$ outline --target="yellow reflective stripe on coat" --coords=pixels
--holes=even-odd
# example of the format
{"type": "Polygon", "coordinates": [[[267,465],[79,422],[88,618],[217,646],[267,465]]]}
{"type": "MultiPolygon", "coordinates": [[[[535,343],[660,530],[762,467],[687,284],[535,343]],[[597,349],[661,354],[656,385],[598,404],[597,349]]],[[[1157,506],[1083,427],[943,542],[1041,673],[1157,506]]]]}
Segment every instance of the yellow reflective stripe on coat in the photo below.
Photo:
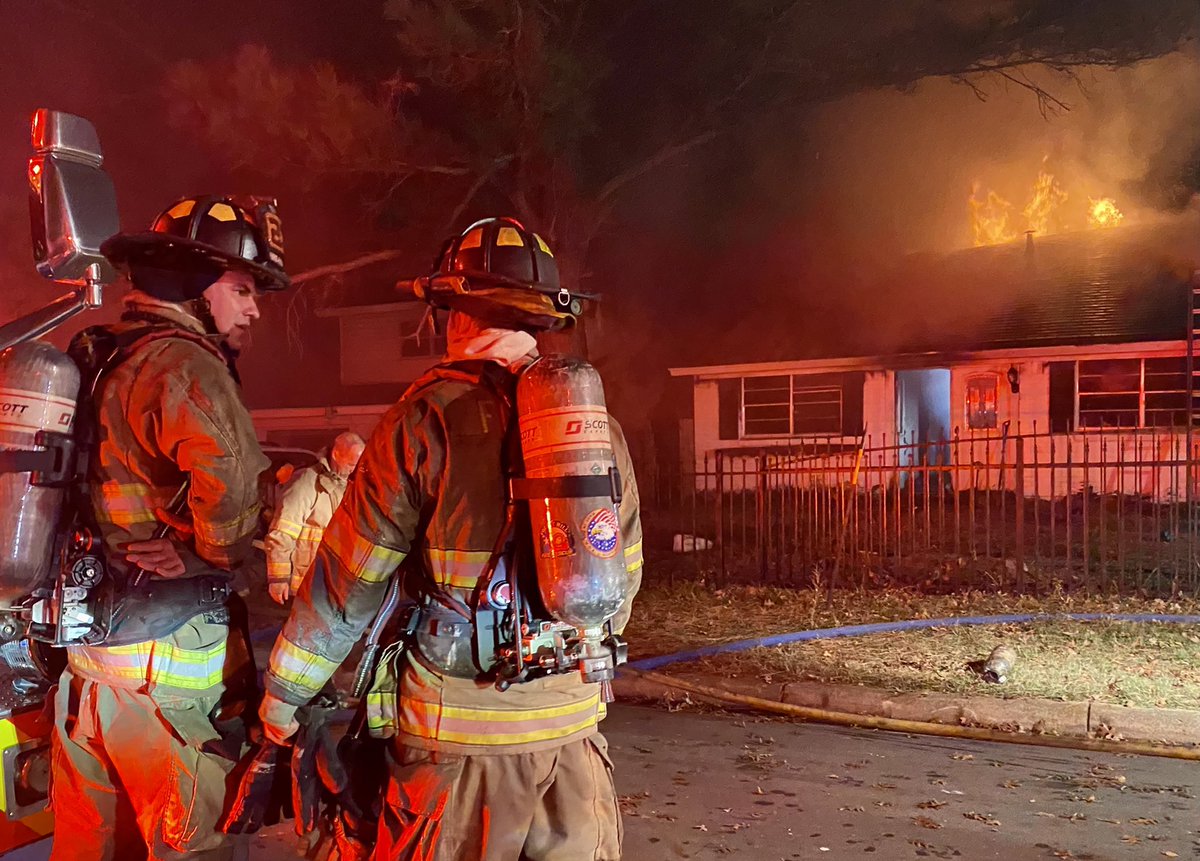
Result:
{"type": "Polygon", "coordinates": [[[377,545],[355,532],[353,526],[344,518],[335,516],[325,535],[324,545],[355,578],[363,581],[376,583],[386,581],[406,556],[405,552],[381,545],[377,545]]]}
{"type": "Polygon", "coordinates": [[[142,483],[129,483],[105,482],[98,487],[99,494],[96,503],[98,520],[124,528],[137,524],[156,522],[155,509],[158,505],[157,498],[150,487],[142,483]]]}
{"type": "Polygon", "coordinates": [[[644,564],[643,547],[642,542],[639,541],[624,549],[624,554],[626,569],[630,574],[642,568],[644,564]]]}
{"type": "Polygon", "coordinates": [[[375,670],[372,683],[367,692],[365,708],[368,731],[371,736],[377,738],[390,738],[395,735],[398,727],[397,710],[397,694],[399,686],[397,660],[404,654],[405,645],[402,641],[386,646],[381,653],[375,670]]]}
{"type": "Polygon", "coordinates": [[[104,647],[79,646],[68,648],[68,662],[72,669],[94,680],[111,681],[123,686],[133,683],[162,685],[196,691],[205,690],[221,684],[224,679],[226,648],[223,640],[206,649],[184,649],[160,640],[122,646],[104,647]]]}
{"type": "Polygon", "coordinates": [[[569,736],[594,726],[599,720],[600,694],[598,690],[578,702],[544,709],[477,709],[420,700],[401,693],[399,700],[399,720],[401,732],[411,736],[453,743],[476,745],[509,745],[548,741],[569,736]]]}
{"type": "Polygon", "coordinates": [[[455,744],[490,746],[515,745],[551,741],[570,736],[593,727],[599,721],[600,689],[598,684],[567,693],[567,702],[539,707],[494,707],[501,702],[506,702],[505,698],[485,698],[490,702],[474,705],[461,701],[447,705],[448,692],[444,687],[446,681],[417,662],[411,660],[406,666],[405,681],[399,686],[398,719],[400,732],[413,737],[455,744]]]}
{"type": "Polygon", "coordinates": [[[491,557],[491,551],[467,551],[430,547],[424,550],[429,571],[435,583],[444,586],[473,589],[491,557]]]}
{"type": "Polygon", "coordinates": [[[223,547],[235,544],[242,540],[247,534],[254,531],[249,525],[258,518],[260,506],[256,504],[232,519],[219,523],[206,523],[202,521],[194,521],[193,526],[197,540],[212,546],[223,547]]]}
{"type": "Polygon", "coordinates": [[[278,561],[268,559],[267,566],[267,578],[269,582],[289,582],[292,575],[292,563],[289,561],[278,561]]]}
{"type": "Polygon", "coordinates": [[[270,672],[279,679],[287,683],[306,690],[315,695],[338,667],[339,663],[304,649],[292,643],[281,635],[277,639],[269,660],[270,672]]]}
{"type": "Polygon", "coordinates": [[[274,525],[273,529],[293,538],[298,539],[303,531],[305,525],[281,518],[279,518],[274,525]]]}

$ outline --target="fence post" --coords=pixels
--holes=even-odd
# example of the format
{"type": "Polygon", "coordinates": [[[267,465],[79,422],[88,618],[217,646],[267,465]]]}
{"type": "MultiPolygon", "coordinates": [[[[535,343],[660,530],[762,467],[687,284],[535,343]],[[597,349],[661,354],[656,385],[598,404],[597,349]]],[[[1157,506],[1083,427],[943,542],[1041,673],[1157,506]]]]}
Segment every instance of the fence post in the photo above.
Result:
{"type": "Polygon", "coordinates": [[[766,582],[767,566],[766,529],[767,531],[766,500],[764,489],[767,474],[766,465],[766,453],[760,453],[757,458],[756,495],[756,514],[757,526],[756,531],[760,584],[764,586],[766,582]]]}
{"type": "Polygon", "coordinates": [[[720,578],[719,585],[724,586],[728,581],[726,566],[725,523],[724,488],[724,454],[718,450],[715,455],[715,477],[716,481],[715,498],[715,536],[719,554],[720,578]]]}
{"type": "Polygon", "coordinates": [[[1014,488],[1015,498],[1014,502],[1015,516],[1015,559],[1017,578],[1017,592],[1023,592],[1025,588],[1025,515],[1025,437],[1019,434],[1015,440],[1014,488]]]}

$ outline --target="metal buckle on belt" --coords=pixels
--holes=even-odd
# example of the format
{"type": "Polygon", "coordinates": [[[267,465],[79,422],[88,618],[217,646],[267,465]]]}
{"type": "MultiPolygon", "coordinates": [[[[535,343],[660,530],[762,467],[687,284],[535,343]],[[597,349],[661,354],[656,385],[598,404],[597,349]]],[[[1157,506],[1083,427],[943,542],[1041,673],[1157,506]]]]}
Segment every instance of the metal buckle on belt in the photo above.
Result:
{"type": "Polygon", "coordinates": [[[473,636],[473,625],[468,622],[451,622],[433,617],[422,616],[419,623],[419,629],[432,636],[464,638],[473,636]]]}

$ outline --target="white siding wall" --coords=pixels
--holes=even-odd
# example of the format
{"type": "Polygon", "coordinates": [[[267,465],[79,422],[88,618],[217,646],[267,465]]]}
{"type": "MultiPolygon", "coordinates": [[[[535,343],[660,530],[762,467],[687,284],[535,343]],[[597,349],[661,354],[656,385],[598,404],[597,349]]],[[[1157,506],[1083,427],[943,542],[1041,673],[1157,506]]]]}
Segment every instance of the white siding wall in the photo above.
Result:
{"type": "MultiPolygon", "coordinates": [[[[959,444],[951,447],[951,464],[976,467],[953,471],[955,488],[999,486],[1004,463],[1004,487],[1013,488],[1018,434],[1039,435],[1024,442],[1024,493],[1048,498],[1089,488],[1106,493],[1138,493],[1161,500],[1184,499],[1187,478],[1183,468],[1146,466],[1146,461],[1184,459],[1186,451],[1185,433],[1142,431],[1070,433],[1050,436],[1049,393],[1049,365],[1051,361],[1108,357],[1180,354],[1181,343],[1154,345],[1131,345],[1072,350],[1061,355],[976,358],[939,365],[951,368],[951,427],[958,430],[959,444]],[[971,431],[967,426],[966,404],[967,380],[979,374],[997,375],[997,429],[971,431]],[[1012,393],[1007,377],[1010,366],[1019,371],[1020,393],[1012,393]],[[1008,438],[1001,443],[1003,422],[1010,421],[1008,438]]],[[[698,473],[715,471],[715,451],[726,451],[723,467],[729,489],[748,490],[755,488],[759,456],[729,457],[728,451],[741,448],[757,450],[797,443],[787,437],[720,440],[718,386],[716,376],[696,379],[694,386],[695,465],[698,473]]],[[[895,373],[890,370],[866,370],[863,414],[871,448],[896,445],[896,410],[895,373]]],[[[803,475],[801,482],[835,483],[849,480],[854,454],[843,454],[831,459],[810,456],[782,459],[780,455],[768,455],[768,466],[840,466],[840,470],[803,475]]],[[[857,479],[860,486],[874,485],[895,478],[896,450],[872,457],[857,479]],[[877,474],[869,466],[885,468],[877,474]]],[[[822,373],[845,368],[798,363],[793,369],[774,366],[763,373],[822,373]]],[[[853,446],[859,441],[852,437],[829,437],[829,445],[853,446]]],[[[714,487],[714,479],[697,477],[697,487],[714,487]]],[[[737,377],[755,373],[750,368],[738,368],[737,377]]]]}

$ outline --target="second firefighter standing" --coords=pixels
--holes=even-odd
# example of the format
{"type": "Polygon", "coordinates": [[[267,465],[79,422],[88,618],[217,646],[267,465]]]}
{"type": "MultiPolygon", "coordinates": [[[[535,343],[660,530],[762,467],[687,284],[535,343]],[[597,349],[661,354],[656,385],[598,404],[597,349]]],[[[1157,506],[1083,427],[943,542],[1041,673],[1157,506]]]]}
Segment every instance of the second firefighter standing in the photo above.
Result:
{"type": "MultiPolygon", "coordinates": [[[[505,525],[508,465],[513,457],[513,407],[518,375],[539,357],[534,333],[573,325],[581,305],[559,284],[554,258],[542,238],[509,219],[488,219],[449,243],[437,273],[460,287],[441,306],[450,308],[446,357],[385,414],[368,444],[272,652],[261,713],[266,737],[285,744],[299,728],[295,713],[320,692],[377,614],[393,578],[403,577],[406,590],[419,604],[410,647],[390,650],[376,675],[369,714],[372,735],[390,737],[390,778],[376,835],[358,834],[361,843],[375,842],[373,857],[390,861],[456,861],[468,859],[551,861],[614,861],[620,857],[621,826],[607,745],[597,726],[606,711],[599,684],[584,682],[578,670],[541,676],[500,689],[485,670],[497,661],[490,649],[503,615],[482,598],[495,574],[493,555],[505,525]]],[[[610,440],[624,489],[615,513],[626,575],[624,602],[610,624],[617,634],[625,625],[640,581],[642,562],[637,488],[623,435],[614,421],[610,440]]],[[[575,541],[581,553],[589,535],[569,536],[570,526],[556,523],[546,541],[575,541]]],[[[501,552],[507,565],[528,533],[522,532],[501,552]]]]}

